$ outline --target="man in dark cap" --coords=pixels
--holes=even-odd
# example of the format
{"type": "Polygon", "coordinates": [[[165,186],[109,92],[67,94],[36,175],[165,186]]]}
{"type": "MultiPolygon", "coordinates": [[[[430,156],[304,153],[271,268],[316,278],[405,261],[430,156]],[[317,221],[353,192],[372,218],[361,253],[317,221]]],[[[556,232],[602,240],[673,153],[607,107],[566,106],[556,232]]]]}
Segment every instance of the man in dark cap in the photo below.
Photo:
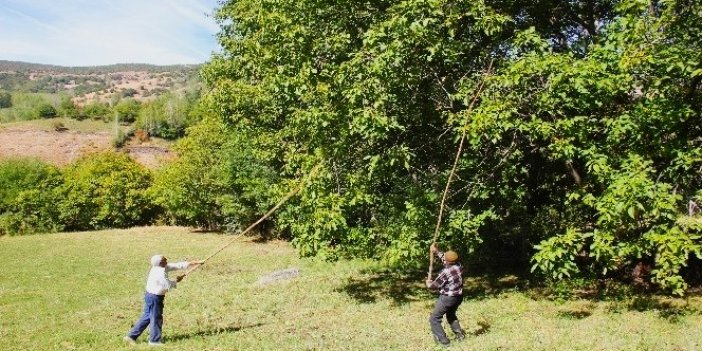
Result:
{"type": "Polygon", "coordinates": [[[463,300],[463,290],[462,267],[458,262],[458,254],[453,251],[442,252],[438,250],[435,244],[432,244],[430,248],[431,253],[436,255],[442,260],[444,267],[434,281],[427,279],[426,284],[429,289],[435,289],[439,291],[439,297],[433,311],[430,316],[429,321],[434,338],[437,343],[448,346],[450,342],[441,324],[443,316],[446,315],[446,318],[457,340],[464,340],[464,333],[456,316],[456,312],[463,300]]]}

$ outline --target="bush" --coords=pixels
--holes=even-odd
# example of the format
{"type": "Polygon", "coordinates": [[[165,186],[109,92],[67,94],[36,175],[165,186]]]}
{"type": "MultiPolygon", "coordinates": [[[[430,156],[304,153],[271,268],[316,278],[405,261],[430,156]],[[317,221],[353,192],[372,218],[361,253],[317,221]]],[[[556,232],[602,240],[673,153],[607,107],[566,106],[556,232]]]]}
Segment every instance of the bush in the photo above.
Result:
{"type": "Polygon", "coordinates": [[[37,119],[38,118],[55,118],[57,115],[57,111],[51,104],[45,103],[37,107],[36,112],[37,119]]]}
{"type": "Polygon", "coordinates": [[[190,98],[186,95],[166,94],[159,97],[155,100],[144,104],[139,112],[139,115],[136,121],[136,127],[145,130],[150,135],[167,139],[175,139],[183,136],[186,128],[194,124],[194,122],[200,119],[200,114],[195,107],[197,97],[190,98]]]}
{"type": "Polygon", "coordinates": [[[126,142],[128,138],[128,135],[123,130],[118,128],[115,132],[113,137],[112,142],[113,147],[117,148],[121,148],[126,142]]]}
{"type": "Polygon", "coordinates": [[[60,176],[58,170],[54,167],[34,159],[13,159],[0,162],[0,212],[6,212],[12,205],[21,191],[37,188],[41,184],[53,181],[60,176]]]}
{"type": "Polygon", "coordinates": [[[62,226],[59,222],[56,205],[58,201],[57,190],[62,182],[59,170],[54,167],[36,160],[28,159],[18,159],[0,162],[0,213],[0,234],[17,235],[40,232],[51,232],[61,230],[62,226]]]}
{"type": "Polygon", "coordinates": [[[5,122],[31,120],[39,118],[44,118],[43,114],[51,115],[51,110],[46,106],[50,106],[53,108],[49,97],[45,94],[23,93],[16,93],[12,95],[12,106],[9,108],[0,109],[0,122],[5,122]]]}
{"type": "Polygon", "coordinates": [[[70,96],[62,95],[57,112],[60,117],[78,119],[80,119],[78,108],[72,100],[70,96]]]}
{"type": "Polygon", "coordinates": [[[127,99],[119,102],[114,106],[114,110],[120,122],[126,122],[130,123],[134,122],[139,113],[141,106],[139,102],[133,99],[127,99]]]}
{"type": "Polygon", "coordinates": [[[103,152],[97,154],[87,155],[64,170],[64,183],[61,188],[63,199],[59,204],[60,217],[67,230],[89,230],[116,227],[125,227],[149,223],[153,217],[153,207],[144,191],[151,185],[151,176],[150,172],[123,153],[111,152],[103,152]]]}
{"type": "Polygon", "coordinates": [[[178,224],[203,227],[212,229],[226,227],[233,229],[247,225],[258,217],[269,205],[267,200],[275,175],[270,168],[261,165],[261,156],[253,154],[246,136],[228,131],[225,125],[215,121],[207,120],[189,129],[189,135],[180,141],[176,147],[181,157],[164,167],[157,175],[151,191],[155,203],[163,207],[168,218],[178,224]]]}
{"type": "Polygon", "coordinates": [[[12,98],[10,93],[5,91],[0,91],[0,108],[8,108],[12,106],[12,98]]]}
{"type": "Polygon", "coordinates": [[[83,107],[82,114],[87,118],[94,120],[109,120],[110,113],[110,108],[106,104],[98,102],[99,101],[95,101],[88,104],[83,107]]]}

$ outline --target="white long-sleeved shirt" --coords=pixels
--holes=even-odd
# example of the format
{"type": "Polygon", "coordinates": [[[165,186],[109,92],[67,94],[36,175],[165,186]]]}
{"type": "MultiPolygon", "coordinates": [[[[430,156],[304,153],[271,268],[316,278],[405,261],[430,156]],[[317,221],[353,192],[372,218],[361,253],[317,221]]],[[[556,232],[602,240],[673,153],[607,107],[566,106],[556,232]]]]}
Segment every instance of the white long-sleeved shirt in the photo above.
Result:
{"type": "Polygon", "coordinates": [[[186,261],[183,262],[168,263],[166,267],[154,266],[149,271],[146,283],[146,292],[157,295],[163,295],[172,288],[176,288],[178,282],[168,279],[167,272],[174,270],[181,270],[189,268],[190,263],[186,261]]]}

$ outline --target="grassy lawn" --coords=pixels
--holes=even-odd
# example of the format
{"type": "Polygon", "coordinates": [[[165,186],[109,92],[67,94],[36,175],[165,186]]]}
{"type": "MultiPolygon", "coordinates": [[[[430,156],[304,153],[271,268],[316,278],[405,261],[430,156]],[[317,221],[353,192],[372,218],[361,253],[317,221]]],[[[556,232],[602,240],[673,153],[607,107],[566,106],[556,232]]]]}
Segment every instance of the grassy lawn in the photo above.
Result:
{"type": "MultiPolygon", "coordinates": [[[[421,280],[379,270],[373,263],[361,261],[331,263],[299,259],[286,242],[259,243],[247,239],[232,245],[189,276],[166,297],[164,332],[167,350],[434,350],[426,319],[435,299],[423,289],[421,280]],[[261,285],[256,281],[269,273],[292,267],[300,268],[297,278],[261,285]]],[[[229,237],[213,234],[189,233],[186,229],[174,227],[150,227],[125,230],[12,237],[0,237],[0,350],[127,350],[121,339],[141,312],[148,257],[162,252],[172,261],[203,258],[223,245],[229,237]]],[[[464,341],[450,346],[453,350],[702,350],[702,298],[675,299],[649,296],[616,301],[578,300],[559,302],[534,297],[534,292],[511,288],[510,282],[469,276],[466,281],[467,299],[458,311],[464,327],[473,334],[464,341]]],[[[135,349],[149,349],[144,334],[135,349]]]]}
{"type": "MultiPolygon", "coordinates": [[[[52,118],[50,119],[37,119],[24,121],[8,122],[0,124],[0,128],[23,128],[35,130],[50,131],[55,131],[55,123],[61,123],[66,128],[71,131],[86,133],[105,132],[110,132],[114,131],[114,123],[108,123],[98,120],[79,120],[67,118],[52,118]]],[[[124,125],[119,127],[125,129],[124,125]]]]}

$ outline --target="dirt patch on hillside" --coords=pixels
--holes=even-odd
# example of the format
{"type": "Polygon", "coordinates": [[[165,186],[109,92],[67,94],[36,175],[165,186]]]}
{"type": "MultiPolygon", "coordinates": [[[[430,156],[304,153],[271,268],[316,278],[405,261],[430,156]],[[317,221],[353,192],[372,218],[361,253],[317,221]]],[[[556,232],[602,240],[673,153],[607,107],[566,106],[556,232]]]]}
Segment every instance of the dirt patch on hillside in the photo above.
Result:
{"type": "MultiPolygon", "coordinates": [[[[18,157],[33,157],[58,166],[66,165],[86,154],[106,150],[115,149],[112,145],[112,134],[108,132],[101,132],[85,133],[73,131],[48,131],[23,128],[5,128],[0,130],[0,159],[18,157]]],[[[155,168],[174,155],[166,147],[140,144],[125,146],[121,151],[125,152],[138,162],[150,168],[155,168]]]]}
{"type": "Polygon", "coordinates": [[[150,168],[157,168],[165,162],[171,159],[175,155],[169,149],[161,146],[151,145],[146,143],[144,144],[128,145],[121,149],[122,151],[127,153],[131,157],[138,162],[150,168]]]}

